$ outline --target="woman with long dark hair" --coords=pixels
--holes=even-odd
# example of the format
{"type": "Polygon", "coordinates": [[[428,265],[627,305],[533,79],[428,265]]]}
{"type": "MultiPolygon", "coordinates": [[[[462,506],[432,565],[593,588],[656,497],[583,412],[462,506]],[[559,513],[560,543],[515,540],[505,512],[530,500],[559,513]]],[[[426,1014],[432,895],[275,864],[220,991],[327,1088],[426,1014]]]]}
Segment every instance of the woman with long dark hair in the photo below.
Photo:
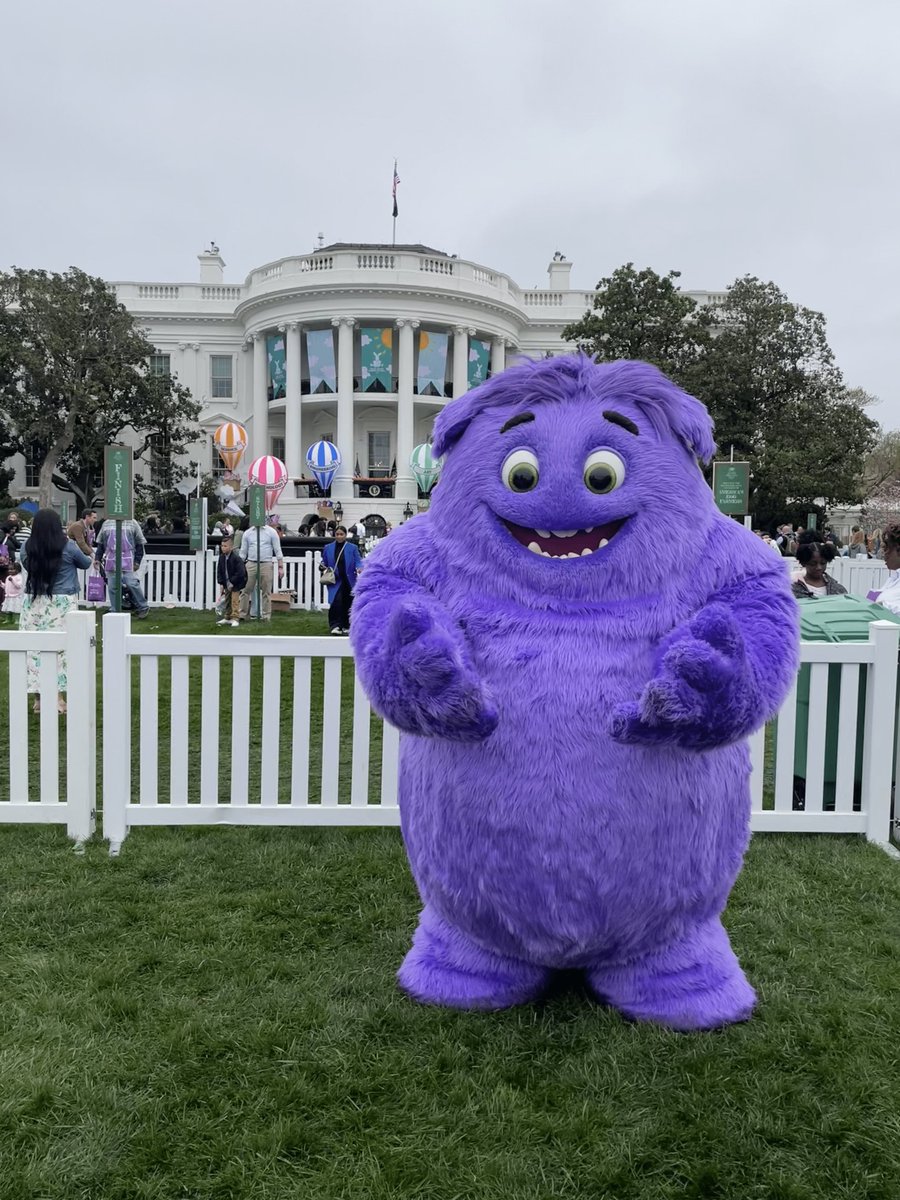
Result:
{"type": "MultiPolygon", "coordinates": [[[[88,568],[93,560],[83,553],[74,541],[68,539],[57,513],[49,509],[42,509],[35,515],[30,536],[21,551],[22,562],[27,572],[19,629],[45,631],[63,629],[68,612],[77,610],[78,584],[78,570],[88,568]]],[[[34,712],[40,711],[40,654],[30,652],[27,657],[27,691],[35,695],[34,712]]],[[[63,696],[67,690],[67,666],[64,654],[58,654],[57,659],[58,708],[61,713],[67,710],[63,696]]]]}

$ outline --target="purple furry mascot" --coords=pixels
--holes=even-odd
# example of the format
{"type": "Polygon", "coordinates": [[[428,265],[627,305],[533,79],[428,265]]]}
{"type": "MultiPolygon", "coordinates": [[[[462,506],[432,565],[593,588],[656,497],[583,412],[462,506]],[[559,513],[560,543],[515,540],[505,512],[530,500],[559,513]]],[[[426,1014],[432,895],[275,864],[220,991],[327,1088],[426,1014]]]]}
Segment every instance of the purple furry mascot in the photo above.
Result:
{"type": "Polygon", "coordinates": [[[357,585],[352,633],[359,676],[377,711],[402,731],[400,778],[401,827],[424,906],[414,942],[398,973],[402,988],[424,1003],[493,1010],[537,998],[557,969],[581,968],[594,994],[626,1015],[684,1030],[709,1028],[748,1018],[755,1001],[720,919],[749,837],[748,735],[777,711],[797,670],[797,617],[786,571],[767,546],[717,510],[698,463],[715,453],[707,410],[651,366],[634,361],[598,365],[581,355],[517,365],[446,406],[436,421],[434,450],[446,461],[430,510],[395,532],[371,555],[357,585]]]}

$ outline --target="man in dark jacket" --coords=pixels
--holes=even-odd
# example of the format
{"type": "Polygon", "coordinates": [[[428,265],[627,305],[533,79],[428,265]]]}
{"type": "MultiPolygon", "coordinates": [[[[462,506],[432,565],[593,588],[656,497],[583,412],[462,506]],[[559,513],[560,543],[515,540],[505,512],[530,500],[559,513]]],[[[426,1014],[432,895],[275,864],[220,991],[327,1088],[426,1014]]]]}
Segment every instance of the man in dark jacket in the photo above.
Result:
{"type": "Polygon", "coordinates": [[[225,535],[222,539],[217,569],[217,580],[222,590],[220,599],[225,601],[223,617],[216,623],[221,626],[229,625],[236,628],[239,624],[239,619],[241,593],[247,582],[247,572],[245,564],[238,554],[233,551],[233,538],[225,535]]]}

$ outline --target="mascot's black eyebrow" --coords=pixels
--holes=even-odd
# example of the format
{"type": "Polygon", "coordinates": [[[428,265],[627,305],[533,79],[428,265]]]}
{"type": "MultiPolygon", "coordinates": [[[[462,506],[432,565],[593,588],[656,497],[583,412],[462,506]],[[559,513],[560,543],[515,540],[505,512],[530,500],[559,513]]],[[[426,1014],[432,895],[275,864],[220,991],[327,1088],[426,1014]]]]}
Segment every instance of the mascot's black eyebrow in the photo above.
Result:
{"type": "Polygon", "coordinates": [[[521,424],[534,421],[535,417],[533,413],[527,412],[510,418],[502,427],[499,432],[502,434],[514,427],[521,424]]]}
{"type": "Polygon", "coordinates": [[[618,425],[635,436],[639,436],[639,430],[636,424],[628,418],[614,411],[608,410],[602,412],[603,418],[610,422],[618,425]]]}

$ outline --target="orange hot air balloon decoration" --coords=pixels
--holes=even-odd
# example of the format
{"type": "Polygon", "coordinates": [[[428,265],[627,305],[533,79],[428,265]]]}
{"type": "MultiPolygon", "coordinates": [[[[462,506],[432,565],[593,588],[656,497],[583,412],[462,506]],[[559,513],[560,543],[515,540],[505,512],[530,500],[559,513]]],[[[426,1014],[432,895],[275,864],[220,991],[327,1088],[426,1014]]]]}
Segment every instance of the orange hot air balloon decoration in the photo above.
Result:
{"type": "Polygon", "coordinates": [[[248,443],[247,431],[243,426],[235,422],[225,422],[217,428],[213,436],[213,443],[228,471],[235,472],[248,443]]]}

